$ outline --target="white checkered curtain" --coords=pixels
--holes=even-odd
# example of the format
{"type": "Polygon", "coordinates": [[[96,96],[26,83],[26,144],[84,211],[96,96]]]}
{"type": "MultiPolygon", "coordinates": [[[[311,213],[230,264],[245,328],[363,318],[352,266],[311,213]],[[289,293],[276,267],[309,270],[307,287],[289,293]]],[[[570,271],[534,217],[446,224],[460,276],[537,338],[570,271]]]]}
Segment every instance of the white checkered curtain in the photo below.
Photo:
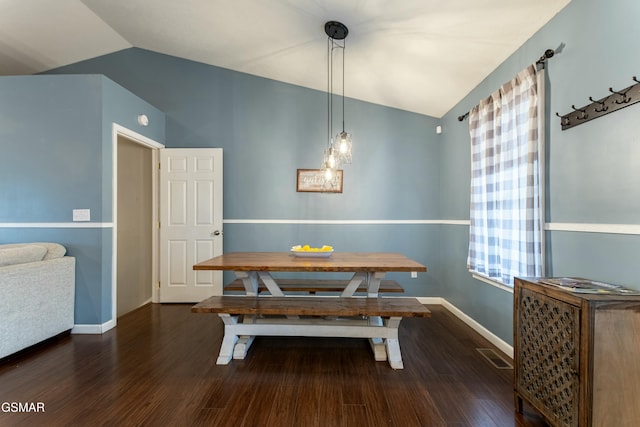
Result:
{"type": "Polygon", "coordinates": [[[470,111],[469,122],[471,141],[471,189],[470,212],[470,238],[467,264],[470,271],[513,287],[513,278],[519,276],[541,276],[543,271],[543,188],[542,164],[544,157],[542,136],[545,128],[540,126],[541,114],[538,107],[544,106],[543,94],[538,92],[539,86],[544,87],[544,79],[540,79],[535,65],[531,65],[470,111]]]}

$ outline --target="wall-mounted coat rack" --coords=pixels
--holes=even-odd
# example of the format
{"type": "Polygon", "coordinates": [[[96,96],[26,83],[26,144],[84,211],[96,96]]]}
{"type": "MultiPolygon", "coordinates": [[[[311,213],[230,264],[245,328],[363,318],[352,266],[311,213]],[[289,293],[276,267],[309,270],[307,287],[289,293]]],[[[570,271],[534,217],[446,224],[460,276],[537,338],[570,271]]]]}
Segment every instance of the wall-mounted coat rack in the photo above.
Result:
{"type": "Polygon", "coordinates": [[[556,112],[556,116],[560,117],[562,130],[566,130],[573,127],[602,116],[613,112],[634,104],[640,101],[640,81],[635,76],[631,79],[637,83],[619,91],[614,90],[610,86],[609,90],[611,94],[598,100],[589,97],[591,104],[578,108],[572,105],[573,111],[562,116],[556,112]]]}

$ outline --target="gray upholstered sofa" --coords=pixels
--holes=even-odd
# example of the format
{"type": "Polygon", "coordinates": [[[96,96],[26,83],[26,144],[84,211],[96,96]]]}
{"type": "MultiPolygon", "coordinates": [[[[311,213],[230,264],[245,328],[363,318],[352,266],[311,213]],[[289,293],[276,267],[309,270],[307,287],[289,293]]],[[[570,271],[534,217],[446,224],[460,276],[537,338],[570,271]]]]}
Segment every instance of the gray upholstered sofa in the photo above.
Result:
{"type": "Polygon", "coordinates": [[[54,243],[30,243],[26,244],[10,244],[0,245],[0,359],[49,338],[71,329],[74,323],[75,275],[75,258],[67,256],[64,246],[54,243]]]}

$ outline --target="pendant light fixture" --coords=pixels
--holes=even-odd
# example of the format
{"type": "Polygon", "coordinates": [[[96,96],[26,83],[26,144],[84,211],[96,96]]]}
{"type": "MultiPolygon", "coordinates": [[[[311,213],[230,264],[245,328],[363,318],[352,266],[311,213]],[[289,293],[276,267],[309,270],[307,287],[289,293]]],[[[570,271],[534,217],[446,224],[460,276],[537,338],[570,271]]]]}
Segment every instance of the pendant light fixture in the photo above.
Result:
{"type": "Polygon", "coordinates": [[[325,24],[325,32],[328,38],[327,99],[328,127],[328,136],[327,147],[324,154],[323,167],[325,171],[325,185],[330,186],[336,182],[337,176],[336,170],[342,165],[348,164],[352,164],[352,139],[351,134],[345,131],[344,88],[344,69],[345,71],[344,53],[346,45],[346,38],[348,34],[348,28],[342,23],[335,21],[330,21],[325,24]],[[342,49],[342,131],[333,136],[333,81],[334,79],[333,66],[334,49],[342,49]]]}

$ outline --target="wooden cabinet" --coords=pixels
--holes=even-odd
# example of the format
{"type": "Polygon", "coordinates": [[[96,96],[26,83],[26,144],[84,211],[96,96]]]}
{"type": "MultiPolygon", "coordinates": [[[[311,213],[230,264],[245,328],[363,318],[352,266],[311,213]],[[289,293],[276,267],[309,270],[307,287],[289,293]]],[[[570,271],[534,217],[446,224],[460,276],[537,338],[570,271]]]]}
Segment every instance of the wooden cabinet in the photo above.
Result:
{"type": "Polygon", "coordinates": [[[517,411],[522,412],[523,400],[540,412],[551,426],[640,426],[640,295],[623,295],[579,294],[541,283],[536,279],[515,279],[514,302],[514,394],[517,411]]]}

